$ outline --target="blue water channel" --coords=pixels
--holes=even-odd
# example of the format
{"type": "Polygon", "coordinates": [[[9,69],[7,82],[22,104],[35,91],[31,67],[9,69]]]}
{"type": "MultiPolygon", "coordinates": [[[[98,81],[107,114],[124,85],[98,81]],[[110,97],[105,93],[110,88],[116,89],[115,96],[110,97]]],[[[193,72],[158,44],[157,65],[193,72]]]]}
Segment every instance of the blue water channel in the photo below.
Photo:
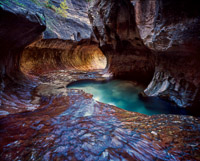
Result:
{"type": "Polygon", "coordinates": [[[135,83],[131,81],[121,80],[111,80],[109,81],[104,82],[88,81],[83,81],[75,82],[69,85],[67,88],[76,89],[81,89],[88,93],[92,94],[95,100],[112,105],[116,106],[129,111],[137,112],[149,115],[160,114],[189,114],[187,110],[180,108],[177,107],[166,101],[159,98],[141,98],[138,94],[144,90],[144,87],[135,83]]]}

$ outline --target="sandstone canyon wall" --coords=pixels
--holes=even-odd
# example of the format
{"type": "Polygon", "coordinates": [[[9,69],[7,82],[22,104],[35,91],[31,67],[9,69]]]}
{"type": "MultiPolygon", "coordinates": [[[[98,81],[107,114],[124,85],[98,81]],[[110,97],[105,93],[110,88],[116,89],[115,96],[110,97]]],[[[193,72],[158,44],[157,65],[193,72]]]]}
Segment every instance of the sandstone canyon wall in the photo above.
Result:
{"type": "Polygon", "coordinates": [[[102,52],[98,47],[97,43],[92,42],[89,40],[82,40],[78,42],[73,41],[69,40],[53,39],[44,39],[39,41],[38,41],[30,45],[24,50],[20,60],[20,65],[21,69],[24,73],[29,74],[39,75],[42,73],[46,73],[53,70],[62,70],[66,69],[69,70],[74,69],[87,71],[91,70],[100,69],[105,69],[107,63],[106,58],[102,52]]]}
{"type": "MultiPolygon", "coordinates": [[[[68,8],[67,12],[64,16],[57,11],[62,0],[55,1],[31,0],[30,1],[16,0],[13,1],[10,0],[1,2],[1,7],[2,11],[1,18],[2,23],[1,42],[1,48],[5,49],[2,54],[7,55],[12,49],[13,53],[1,59],[2,63],[2,73],[6,70],[13,71],[22,71],[27,73],[35,71],[33,73],[58,69],[63,69],[67,67],[83,69],[84,70],[105,68],[106,60],[100,49],[98,48],[98,44],[92,41],[92,28],[87,13],[87,9],[89,4],[87,1],[75,0],[67,1],[68,8]],[[30,45],[29,44],[37,38],[38,40],[30,45]],[[4,63],[9,61],[8,65],[3,65],[4,63]],[[15,66],[15,70],[11,67],[9,66],[15,66]],[[42,29],[39,30],[40,24],[42,29]],[[12,29],[14,25],[16,29],[12,29]],[[40,33],[44,31],[42,36],[40,33]],[[8,15],[13,14],[13,17],[8,15]],[[29,46],[25,48],[28,44],[29,46]],[[40,35],[40,37],[36,36],[40,35]]],[[[11,77],[14,74],[10,74],[11,77]]]]}
{"type": "Polygon", "coordinates": [[[100,44],[100,47],[106,56],[108,61],[108,71],[113,74],[114,77],[120,77],[138,80],[145,82],[149,82],[152,78],[154,67],[154,57],[150,50],[144,45],[140,37],[138,29],[136,25],[134,8],[129,0],[112,0],[108,1],[102,0],[95,0],[97,1],[92,1],[89,10],[89,17],[93,26],[93,30],[100,44]]]}
{"type": "MultiPolygon", "coordinates": [[[[179,115],[159,115],[149,116],[124,110],[117,107],[94,100],[92,95],[81,90],[65,88],[68,84],[75,81],[88,79],[105,80],[101,73],[97,72],[81,71],[95,68],[105,60],[96,42],[90,26],[83,22],[77,20],[77,16],[84,18],[88,13],[79,8],[86,7],[84,0],[69,0],[72,10],[69,11],[68,19],[56,14],[51,5],[56,5],[59,0],[50,0],[47,8],[42,0],[6,0],[0,2],[0,132],[0,160],[145,160],[199,160],[200,138],[200,121],[198,117],[179,115]],[[45,29],[43,37],[40,36],[45,29]]],[[[163,75],[167,77],[167,85],[169,74],[174,77],[169,81],[177,83],[178,76],[174,72],[184,71],[181,77],[188,81],[198,89],[198,55],[195,43],[189,43],[182,46],[175,46],[177,53],[150,46],[147,42],[151,42],[151,37],[145,38],[146,32],[154,34],[155,14],[161,4],[153,3],[156,1],[140,1],[116,0],[96,0],[91,3],[90,17],[96,37],[100,41],[100,46],[109,61],[107,66],[110,73],[117,77],[132,77],[148,82],[153,76],[154,68],[156,64],[156,71],[162,71],[158,78],[154,76],[152,86],[160,88],[163,81],[163,75]],[[147,16],[144,22],[139,15],[143,13],[147,16]],[[187,69],[180,65],[181,61],[189,68],[187,69]],[[174,61],[172,55],[177,59],[178,63],[174,61]],[[189,70],[194,79],[189,75],[189,70]],[[148,16],[152,16],[148,22],[148,16]],[[132,4],[136,5],[135,9],[132,4]],[[152,14],[148,14],[149,10],[152,14]]],[[[154,92],[150,87],[145,92],[149,95],[154,92]]],[[[192,28],[191,33],[195,31],[198,36],[198,28],[192,28]]],[[[155,47],[161,41],[157,39],[155,47]]],[[[188,39],[192,36],[186,32],[188,39]]],[[[172,89],[170,85],[165,91],[172,89]]],[[[186,95],[188,99],[193,97],[186,95]]],[[[178,95],[182,93],[179,89],[178,95]]],[[[191,87],[183,85],[181,87],[191,87]]],[[[198,27],[198,21],[194,20],[197,24],[198,27]]]]}
{"type": "Polygon", "coordinates": [[[61,0],[55,1],[51,0],[47,3],[41,0],[31,1],[16,0],[1,2],[1,44],[1,90],[6,86],[3,80],[6,74],[9,78],[16,77],[22,77],[21,72],[19,68],[21,63],[21,70],[25,72],[38,72],[68,68],[74,68],[84,70],[96,69],[104,68],[107,63],[107,71],[115,77],[134,79],[150,84],[144,92],[148,96],[159,96],[173,101],[181,107],[198,106],[200,98],[200,74],[199,69],[200,55],[200,39],[200,7],[199,2],[183,0],[184,1],[144,0],[109,0],[111,1],[99,0],[91,1],[89,9],[89,19],[88,16],[88,9],[89,3],[85,1],[77,0],[66,1],[69,7],[67,17],[64,17],[56,12],[55,7],[59,7],[61,0]],[[23,51],[24,47],[39,38],[41,39],[29,46],[23,51]],[[106,55],[107,62],[103,56],[102,52],[106,55]],[[40,33],[45,30],[42,38],[40,33]],[[99,43],[101,49],[97,48],[99,43]],[[92,64],[93,60],[96,63],[92,64]]]}
{"type": "Polygon", "coordinates": [[[1,106],[0,116],[9,114],[10,112],[13,113],[22,109],[24,110],[24,105],[32,99],[30,93],[32,88],[32,84],[30,82],[20,70],[20,60],[21,54],[25,47],[34,41],[40,39],[44,30],[45,30],[46,26],[44,15],[41,9],[32,3],[33,8],[24,8],[22,4],[18,4],[14,1],[0,1],[0,108],[1,106]]]}
{"type": "MultiPolygon", "coordinates": [[[[91,37],[92,33],[92,27],[89,20],[87,12],[89,3],[85,0],[67,0],[66,3],[68,7],[67,11],[66,9],[66,14],[61,14],[56,10],[61,7],[60,6],[61,2],[63,2],[63,0],[46,0],[48,1],[40,0],[33,0],[37,6],[39,6],[43,8],[44,13],[46,20],[46,24],[47,28],[44,33],[43,36],[44,39],[57,39],[68,40],[79,41],[83,39],[88,39],[91,37]]],[[[23,0],[22,1],[24,4],[23,0]]]]}
{"type": "Polygon", "coordinates": [[[167,0],[169,1],[159,0],[146,0],[142,1],[137,1],[135,6],[136,12],[136,22],[140,31],[141,38],[143,39],[144,44],[150,48],[154,52],[156,56],[156,66],[154,75],[153,79],[146,90],[144,92],[149,96],[159,96],[167,98],[182,107],[195,106],[199,105],[200,101],[200,90],[199,92],[200,84],[200,64],[199,66],[200,60],[200,2],[196,1],[191,1],[185,0],[179,1],[167,0]]]}
{"type": "Polygon", "coordinates": [[[6,4],[7,1],[3,2],[0,2],[0,51],[0,88],[1,93],[4,89],[7,83],[11,82],[10,81],[15,82],[23,77],[23,75],[19,69],[19,62],[21,54],[21,53],[25,47],[34,41],[41,37],[42,32],[44,31],[46,27],[43,13],[36,5],[34,11],[30,8],[29,10],[17,5],[15,2],[11,1],[10,0],[8,4],[6,4]],[[8,81],[5,81],[6,78],[8,81]]]}
{"type": "Polygon", "coordinates": [[[57,10],[63,0],[59,0],[55,1],[51,0],[47,1],[37,0],[33,2],[35,2],[37,6],[43,7],[44,14],[46,19],[46,25],[47,27],[43,34],[42,40],[36,42],[30,45],[23,51],[21,61],[20,60],[22,70],[27,73],[34,73],[34,74],[52,70],[65,69],[78,69],[82,70],[101,69],[105,68],[106,64],[106,59],[101,51],[98,47],[98,44],[93,41],[92,27],[89,20],[87,12],[89,3],[85,0],[72,0],[66,1],[68,8],[65,15],[59,13],[57,10]]]}
{"type": "Polygon", "coordinates": [[[199,90],[200,86],[200,65],[200,38],[200,7],[199,2],[186,0],[180,1],[175,1],[171,0],[167,1],[163,0],[135,0],[131,1],[127,0],[112,0],[114,1],[97,0],[92,3],[89,13],[95,35],[100,42],[100,46],[108,58],[110,71],[117,75],[128,74],[129,78],[132,74],[136,78],[140,77],[148,81],[154,67],[155,65],[155,71],[152,81],[144,92],[147,96],[158,96],[169,99],[181,107],[198,106],[200,99],[200,94],[199,90]]]}
{"type": "Polygon", "coordinates": [[[53,10],[51,7],[45,6],[47,4],[41,3],[47,1],[34,1],[30,0],[26,1],[22,0],[8,0],[4,1],[0,1],[0,79],[0,105],[1,109],[0,114],[2,116],[13,113],[34,110],[38,107],[30,102],[33,100],[32,93],[34,89],[38,84],[38,80],[36,76],[40,75],[43,72],[47,72],[54,70],[77,68],[84,70],[103,68],[106,64],[106,60],[100,49],[98,48],[98,44],[90,41],[90,38],[92,34],[91,25],[89,25],[89,19],[85,20],[87,16],[86,1],[70,1],[69,5],[71,9],[67,18],[63,17],[53,10]],[[103,66],[98,67],[96,64],[100,64],[103,62],[103,66]],[[74,38],[71,34],[76,36],[74,38]],[[69,15],[73,12],[72,16],[69,15]],[[77,35],[79,35],[78,40],[77,35]]]}

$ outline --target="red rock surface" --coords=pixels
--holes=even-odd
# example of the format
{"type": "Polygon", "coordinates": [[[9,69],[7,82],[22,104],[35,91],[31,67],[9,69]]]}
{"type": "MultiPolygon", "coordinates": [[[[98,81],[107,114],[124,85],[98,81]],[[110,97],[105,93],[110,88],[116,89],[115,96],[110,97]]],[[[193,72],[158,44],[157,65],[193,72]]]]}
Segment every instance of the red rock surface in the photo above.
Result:
{"type": "Polygon", "coordinates": [[[2,149],[1,158],[5,160],[26,159],[45,160],[54,160],[58,159],[69,160],[104,160],[108,159],[147,160],[152,160],[156,159],[165,160],[185,159],[187,156],[191,160],[198,159],[199,153],[200,132],[198,127],[200,119],[190,116],[160,115],[148,116],[123,110],[113,106],[104,104],[93,100],[92,95],[85,93],[80,90],[66,89],[65,87],[68,83],[82,78],[87,79],[95,78],[96,79],[102,79],[101,75],[93,72],[61,71],[56,71],[50,73],[44,74],[38,78],[42,82],[38,87],[34,89],[32,98],[35,102],[37,109],[32,112],[26,112],[10,115],[1,119],[0,137],[1,139],[0,148],[2,149]]]}
{"type": "Polygon", "coordinates": [[[89,11],[89,17],[92,24],[94,33],[99,42],[100,47],[103,52],[107,58],[108,62],[108,71],[116,77],[138,80],[141,82],[149,83],[152,78],[154,70],[154,56],[151,52],[143,43],[140,37],[139,31],[136,24],[134,8],[129,0],[108,0],[110,1],[102,0],[97,0],[92,2],[89,11]]]}
{"type": "Polygon", "coordinates": [[[145,45],[149,47],[156,55],[156,66],[154,76],[151,82],[145,92],[149,96],[159,96],[164,97],[172,101],[176,102],[179,106],[184,107],[195,106],[195,110],[197,111],[199,104],[200,97],[199,92],[200,77],[199,68],[200,56],[199,58],[200,46],[200,38],[199,40],[200,32],[200,20],[199,16],[200,12],[200,3],[197,1],[189,1],[185,0],[179,1],[167,0],[169,1],[159,0],[144,0],[142,1],[137,1],[135,5],[136,15],[136,22],[142,39],[145,45]]]}
{"type": "MultiPolygon", "coordinates": [[[[91,94],[88,94],[83,91],[74,89],[67,89],[66,85],[72,81],[83,79],[92,79],[99,80],[106,79],[98,71],[94,72],[68,71],[61,70],[59,71],[54,71],[41,75],[38,79],[39,84],[32,92],[32,102],[38,109],[30,111],[27,104],[27,111],[22,112],[10,115],[0,118],[0,147],[1,151],[0,155],[2,160],[30,160],[101,160],[157,160],[199,160],[200,148],[200,131],[199,129],[200,119],[190,116],[162,115],[149,116],[133,112],[129,112],[111,105],[98,102],[93,99],[91,94]]],[[[13,102],[15,99],[9,100],[13,102]]],[[[30,89],[23,89],[28,91],[30,89]]]]}
{"type": "MultiPolygon", "coordinates": [[[[2,50],[1,68],[0,116],[0,160],[88,160],[174,160],[200,160],[200,119],[192,116],[161,115],[149,116],[124,110],[110,105],[98,102],[93,99],[92,95],[80,90],[65,88],[69,83],[79,80],[87,79],[104,80],[109,78],[109,74],[107,70],[93,71],[87,70],[92,68],[85,67],[86,71],[82,71],[76,66],[79,61],[74,61],[76,69],[71,69],[63,70],[65,63],[61,67],[55,58],[60,58],[59,52],[63,53],[62,46],[63,42],[55,43],[56,49],[51,41],[45,44],[39,43],[38,52],[35,59],[29,50],[36,50],[36,46],[28,47],[22,56],[22,49],[27,45],[39,37],[44,28],[44,23],[40,24],[40,18],[33,24],[30,18],[37,15],[28,13],[28,17],[24,17],[24,10],[19,8],[13,12],[22,11],[17,14],[9,13],[8,19],[5,18],[0,20],[9,27],[13,28],[11,21],[16,20],[18,25],[6,40],[0,39],[3,42],[0,46],[2,50]],[[49,55],[45,52],[41,52],[46,44],[49,55]],[[20,63],[23,68],[24,73],[21,72],[19,67],[20,63]],[[42,68],[42,62],[46,62],[46,68],[42,68]],[[26,57],[29,52],[31,57],[26,57]],[[13,35],[17,35],[15,40],[13,35]],[[20,58],[25,59],[20,62],[20,58]]],[[[137,44],[129,44],[132,41],[125,41],[129,48],[118,48],[121,49],[138,49],[143,54],[143,60],[135,51],[134,53],[138,60],[142,59],[147,65],[148,61],[146,56],[150,56],[149,50],[145,48],[146,54],[143,51],[137,44]]],[[[109,61],[113,59],[118,65],[122,59],[127,59],[123,62],[135,62],[128,59],[133,57],[123,51],[124,55],[116,58],[114,54],[110,56],[106,55],[113,71],[116,66],[109,61]]],[[[117,19],[119,23],[117,28],[119,34],[126,26],[126,22],[124,25],[124,19],[117,19]]],[[[124,40],[130,35],[122,31],[119,44],[124,45],[124,40]]],[[[128,68],[124,65],[120,72],[127,71],[137,66],[128,64],[128,68]]],[[[7,32],[0,32],[2,34],[9,35],[9,29],[2,25],[2,29],[7,32]]],[[[145,72],[152,70],[152,64],[150,64],[145,72]]],[[[137,34],[139,33],[134,26],[132,31],[137,34]]],[[[91,49],[95,49],[88,44],[84,44],[91,49]]],[[[144,64],[137,62],[142,68],[144,64]]],[[[125,8],[121,10],[127,13],[125,8]]],[[[140,39],[136,41],[142,43],[140,39]]],[[[132,11],[130,7],[128,11],[132,11]]],[[[2,14],[2,7],[0,11],[2,14]]]]}
{"type": "Polygon", "coordinates": [[[179,106],[193,108],[193,106],[196,112],[199,108],[200,102],[200,93],[199,89],[200,85],[200,78],[199,65],[200,59],[199,55],[200,51],[200,17],[200,1],[177,0],[179,1],[169,0],[168,1],[162,0],[112,0],[108,1],[104,0],[97,0],[92,2],[89,12],[89,15],[96,37],[99,41],[101,49],[105,54],[109,61],[109,70],[117,77],[126,77],[143,81],[150,84],[144,92],[147,96],[159,96],[174,102],[179,106]],[[153,80],[152,77],[152,73],[154,72],[153,80]]]}
{"type": "Polygon", "coordinates": [[[66,40],[58,39],[42,39],[38,41],[33,43],[24,49],[20,60],[20,68],[24,73],[41,74],[41,73],[53,70],[66,69],[71,69],[84,70],[86,71],[96,69],[105,69],[107,62],[106,58],[100,49],[99,50],[98,44],[90,40],[83,40],[78,42],[66,40]]]}

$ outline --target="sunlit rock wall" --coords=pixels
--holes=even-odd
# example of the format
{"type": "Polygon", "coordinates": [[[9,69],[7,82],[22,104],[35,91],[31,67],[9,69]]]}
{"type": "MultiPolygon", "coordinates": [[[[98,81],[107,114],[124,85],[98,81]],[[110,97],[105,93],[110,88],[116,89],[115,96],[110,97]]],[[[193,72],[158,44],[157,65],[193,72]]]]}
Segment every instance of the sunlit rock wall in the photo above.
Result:
{"type": "Polygon", "coordinates": [[[85,0],[73,0],[65,1],[68,8],[65,15],[61,14],[56,10],[60,7],[61,2],[64,2],[63,0],[57,0],[55,1],[51,0],[47,1],[39,0],[34,0],[34,3],[38,6],[43,7],[43,11],[46,19],[46,24],[47,28],[43,34],[43,39],[32,44],[25,49],[21,58],[20,62],[22,71],[28,73],[34,73],[34,74],[52,70],[61,69],[76,69],[83,70],[100,69],[104,69],[106,64],[106,60],[100,49],[99,50],[98,45],[90,41],[93,38],[92,33],[92,28],[87,14],[89,2],[85,0]]]}
{"type": "Polygon", "coordinates": [[[21,69],[24,73],[31,74],[39,74],[53,70],[68,69],[89,70],[100,69],[104,69],[106,66],[106,62],[107,64],[106,58],[99,48],[97,44],[93,43],[88,40],[83,40],[78,42],[56,39],[50,39],[46,40],[41,40],[34,43],[30,45],[23,51],[20,62],[21,69]]]}

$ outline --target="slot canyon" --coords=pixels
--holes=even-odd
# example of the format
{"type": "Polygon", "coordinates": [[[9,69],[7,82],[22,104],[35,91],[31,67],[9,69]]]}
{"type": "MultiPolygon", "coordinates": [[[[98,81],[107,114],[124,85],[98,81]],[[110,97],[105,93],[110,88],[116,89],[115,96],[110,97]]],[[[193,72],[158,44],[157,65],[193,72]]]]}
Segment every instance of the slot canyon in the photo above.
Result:
{"type": "Polygon", "coordinates": [[[159,161],[163,160],[178,161],[186,160],[195,161],[200,160],[200,2],[193,0],[0,0],[0,161],[15,161],[50,160],[54,161],[73,160],[92,161],[97,160],[104,161],[109,160],[118,161],[159,161]],[[81,88],[73,87],[73,84],[83,85],[96,90],[101,90],[101,99],[93,93],[81,88]],[[160,108],[160,112],[139,113],[136,108],[147,108],[147,106],[160,108]],[[117,100],[120,106],[125,104],[129,108],[118,107],[118,104],[111,103],[110,99],[117,100]],[[168,112],[163,113],[163,106],[167,107],[168,112]],[[174,112],[169,112],[171,108],[174,112]],[[182,113],[178,111],[187,111],[182,113]]]}

